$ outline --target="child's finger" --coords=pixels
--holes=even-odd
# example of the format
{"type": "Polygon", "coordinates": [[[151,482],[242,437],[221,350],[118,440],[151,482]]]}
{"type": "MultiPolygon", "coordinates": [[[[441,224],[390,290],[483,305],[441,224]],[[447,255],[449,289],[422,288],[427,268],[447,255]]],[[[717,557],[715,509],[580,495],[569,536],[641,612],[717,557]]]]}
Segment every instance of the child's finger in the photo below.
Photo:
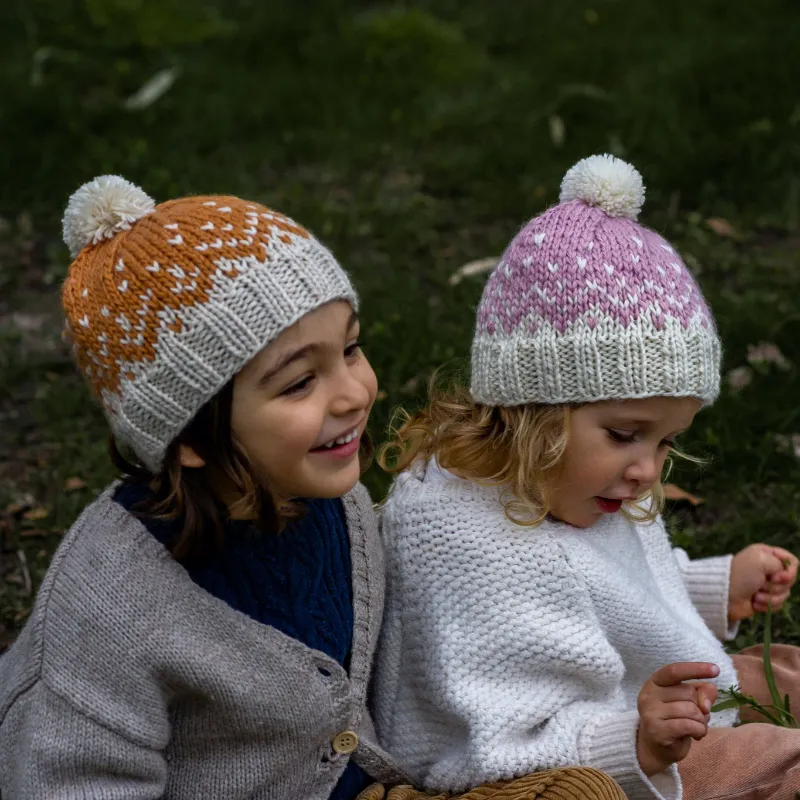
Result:
{"type": "Polygon", "coordinates": [[[699,680],[716,677],[719,673],[719,666],[709,662],[678,662],[668,664],[656,671],[651,678],[652,682],[657,686],[662,687],[674,686],[688,680],[699,680]]]}
{"type": "MultiPolygon", "coordinates": [[[[766,613],[769,609],[770,605],[769,595],[765,594],[759,594],[754,597],[752,604],[755,611],[766,613]]],[[[781,593],[779,594],[773,594],[771,604],[772,610],[779,610],[788,598],[788,593],[781,593]]]]}
{"type": "Polygon", "coordinates": [[[695,683],[696,699],[697,705],[704,714],[708,714],[718,695],[718,689],[714,684],[708,683],[695,683]]]}
{"type": "Polygon", "coordinates": [[[772,554],[781,561],[783,569],[780,574],[785,574],[792,582],[797,579],[798,565],[800,562],[794,554],[782,548],[772,547],[772,554]]]}

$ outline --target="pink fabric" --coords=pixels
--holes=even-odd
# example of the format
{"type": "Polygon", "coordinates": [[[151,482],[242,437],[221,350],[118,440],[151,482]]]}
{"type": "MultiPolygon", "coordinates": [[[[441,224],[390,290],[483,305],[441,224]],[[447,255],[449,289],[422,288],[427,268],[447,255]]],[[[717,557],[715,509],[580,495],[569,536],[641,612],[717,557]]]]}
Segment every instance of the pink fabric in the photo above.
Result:
{"type": "Polygon", "coordinates": [[[556,206],[530,221],[514,238],[488,281],[477,319],[477,333],[508,335],[525,325],[529,334],[536,333],[539,322],[549,323],[560,334],[577,320],[584,318],[591,328],[604,320],[614,321],[627,328],[642,319],[648,320],[656,330],[662,330],[667,316],[680,321],[685,329],[697,317],[702,327],[714,328],[711,314],[694,280],[678,254],[660,235],[630,219],[609,217],[599,208],[574,200],[556,206]]]}
{"type": "MultiPolygon", "coordinates": [[[[683,800],[794,800],[800,789],[800,729],[788,729],[758,722],[734,728],[711,729],[704,739],[693,744],[689,754],[679,765],[683,786],[683,800]]],[[[782,694],[789,694],[794,714],[800,714],[800,648],[788,645],[772,645],[771,658],[777,684],[782,694]]],[[[762,648],[758,646],[743,651],[733,657],[742,691],[753,696],[762,704],[772,703],[763,673],[762,648]]],[[[753,713],[741,713],[742,720],[764,719],[753,713]]]]}

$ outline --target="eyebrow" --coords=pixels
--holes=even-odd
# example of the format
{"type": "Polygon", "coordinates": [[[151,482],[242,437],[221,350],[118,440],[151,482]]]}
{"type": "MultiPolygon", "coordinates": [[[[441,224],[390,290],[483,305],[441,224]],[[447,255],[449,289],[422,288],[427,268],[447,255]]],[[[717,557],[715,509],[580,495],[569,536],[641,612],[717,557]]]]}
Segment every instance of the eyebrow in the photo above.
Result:
{"type": "MultiPolygon", "coordinates": [[[[325,345],[315,342],[304,346],[294,351],[289,352],[280,357],[276,364],[259,378],[259,383],[264,384],[268,382],[290,364],[302,359],[313,353],[317,352],[324,348],[325,345]]],[[[356,312],[352,312],[347,323],[346,331],[348,334],[358,321],[358,316],[356,312]]]]}

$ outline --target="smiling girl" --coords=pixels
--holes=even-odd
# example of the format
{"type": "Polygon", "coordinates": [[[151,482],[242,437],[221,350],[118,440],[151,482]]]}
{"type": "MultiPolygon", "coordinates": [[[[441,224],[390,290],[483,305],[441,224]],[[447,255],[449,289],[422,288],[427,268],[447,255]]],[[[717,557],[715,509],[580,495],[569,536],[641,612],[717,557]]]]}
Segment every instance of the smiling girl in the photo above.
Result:
{"type": "Polygon", "coordinates": [[[296,222],[258,204],[227,196],[183,198],[159,205],[121,177],[103,176],[82,187],[70,200],[64,219],[65,238],[74,258],[62,293],[76,360],[102,404],[115,438],[112,452],[124,475],[84,511],[56,552],[28,623],[0,664],[0,794],[9,800],[52,798],[220,798],[351,800],[373,780],[398,778],[376,743],[365,699],[383,605],[383,566],[372,505],[358,478],[371,457],[366,425],[376,393],[376,377],[360,348],[357,294],[333,255],[296,222]]]}

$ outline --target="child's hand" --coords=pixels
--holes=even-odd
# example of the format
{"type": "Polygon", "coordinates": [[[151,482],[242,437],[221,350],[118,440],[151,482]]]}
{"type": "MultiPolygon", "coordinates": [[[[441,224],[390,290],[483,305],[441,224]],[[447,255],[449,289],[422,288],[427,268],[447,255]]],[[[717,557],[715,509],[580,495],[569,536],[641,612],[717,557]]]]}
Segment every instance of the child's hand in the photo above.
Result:
{"type": "Polygon", "coordinates": [[[767,612],[770,593],[770,582],[772,582],[772,610],[780,609],[787,598],[797,577],[798,558],[784,549],[763,544],[752,544],[734,556],[730,576],[728,616],[731,622],[751,617],[756,612],[767,612]]]}
{"type": "Polygon", "coordinates": [[[714,664],[702,662],[680,662],[666,665],[656,672],[643,687],[638,698],[640,721],[637,736],[637,756],[642,770],[649,776],[660,773],[672,764],[685,758],[694,740],[702,739],[706,734],[712,706],[717,696],[717,688],[711,683],[683,683],[683,681],[715,678],[719,673],[719,668],[714,664]]]}

